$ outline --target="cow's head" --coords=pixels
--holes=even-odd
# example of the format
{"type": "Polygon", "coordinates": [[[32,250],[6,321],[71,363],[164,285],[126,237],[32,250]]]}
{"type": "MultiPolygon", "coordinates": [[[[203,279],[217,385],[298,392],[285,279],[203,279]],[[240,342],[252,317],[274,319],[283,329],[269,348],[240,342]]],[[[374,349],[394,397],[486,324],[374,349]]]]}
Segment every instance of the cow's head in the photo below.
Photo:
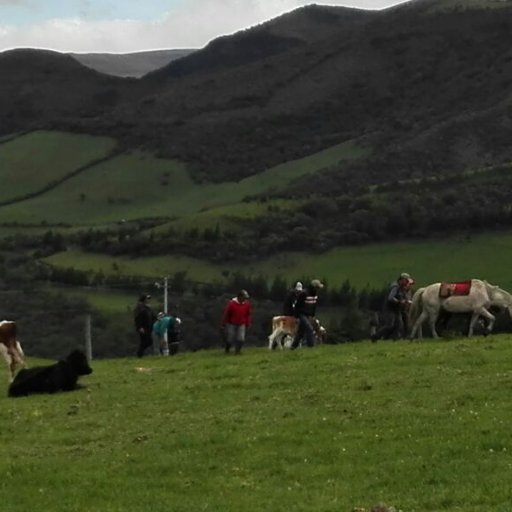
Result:
{"type": "Polygon", "coordinates": [[[89,366],[86,355],[80,350],[77,349],[70,353],[66,360],[76,372],[79,375],[87,375],[92,373],[93,369],[89,366]]]}

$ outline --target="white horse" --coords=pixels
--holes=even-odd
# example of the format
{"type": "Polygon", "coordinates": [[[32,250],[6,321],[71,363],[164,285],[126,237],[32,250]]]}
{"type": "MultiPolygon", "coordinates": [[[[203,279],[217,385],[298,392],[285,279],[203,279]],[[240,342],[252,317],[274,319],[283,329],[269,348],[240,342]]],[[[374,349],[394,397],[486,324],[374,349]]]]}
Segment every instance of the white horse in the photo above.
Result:
{"type": "Polygon", "coordinates": [[[490,321],[486,330],[491,333],[496,319],[488,310],[491,306],[507,309],[512,318],[512,295],[506,291],[485,281],[472,278],[470,291],[468,295],[454,295],[444,298],[439,295],[441,283],[435,283],[423,288],[418,289],[413,296],[410,312],[410,325],[413,326],[410,337],[414,339],[417,333],[422,337],[422,324],[428,319],[434,339],[439,337],[435,327],[441,308],[450,313],[472,313],[469,327],[468,336],[472,336],[475,324],[480,316],[490,321]]]}

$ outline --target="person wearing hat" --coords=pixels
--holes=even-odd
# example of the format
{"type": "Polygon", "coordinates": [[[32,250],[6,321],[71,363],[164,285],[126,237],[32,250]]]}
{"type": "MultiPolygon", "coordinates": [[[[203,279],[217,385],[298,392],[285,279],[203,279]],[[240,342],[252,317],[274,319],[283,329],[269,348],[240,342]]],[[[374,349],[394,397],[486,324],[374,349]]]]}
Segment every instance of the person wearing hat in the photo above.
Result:
{"type": "Polygon", "coordinates": [[[303,285],[299,280],[292,289],[288,291],[288,292],[283,305],[283,310],[282,314],[285,316],[294,316],[295,312],[295,305],[299,295],[303,290],[303,285]]]}
{"type": "Polygon", "coordinates": [[[229,300],[224,310],[221,322],[221,329],[223,330],[225,343],[225,352],[228,354],[233,344],[235,347],[235,354],[240,354],[244,343],[247,329],[251,324],[251,311],[252,307],[249,298],[249,293],[245,290],[240,290],[235,298],[229,300]]]}
{"type": "Polygon", "coordinates": [[[410,301],[410,293],[411,287],[414,282],[409,273],[401,273],[396,281],[392,283],[386,296],[383,308],[384,325],[371,336],[372,343],[382,339],[396,338],[400,336],[401,324],[406,329],[408,325],[407,320],[407,312],[410,301]]]}
{"type": "Polygon", "coordinates": [[[147,348],[151,346],[153,342],[152,335],[152,328],[155,321],[156,317],[148,302],[151,298],[151,296],[147,294],[141,294],[133,312],[135,328],[139,336],[139,347],[137,353],[137,357],[142,357],[147,348]]]}
{"type": "Polygon", "coordinates": [[[315,344],[315,335],[313,326],[311,321],[315,317],[318,295],[318,290],[324,287],[320,280],[314,279],[307,287],[298,294],[294,309],[294,315],[299,321],[298,329],[292,344],[291,349],[296,349],[303,338],[304,338],[308,347],[313,347],[315,344]]]}

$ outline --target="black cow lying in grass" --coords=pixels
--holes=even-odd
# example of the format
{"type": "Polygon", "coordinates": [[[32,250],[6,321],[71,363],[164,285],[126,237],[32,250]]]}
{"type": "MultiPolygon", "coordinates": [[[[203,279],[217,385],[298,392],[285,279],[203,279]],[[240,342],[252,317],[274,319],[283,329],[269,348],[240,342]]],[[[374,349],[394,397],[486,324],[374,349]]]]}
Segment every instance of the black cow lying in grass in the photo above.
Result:
{"type": "Polygon", "coordinates": [[[12,397],[26,396],[30,394],[41,393],[53,393],[61,391],[70,391],[76,389],[79,376],[91,374],[92,370],[89,365],[85,354],[79,350],[74,350],[67,358],[49,366],[43,366],[20,370],[9,387],[8,395],[12,397]]]}

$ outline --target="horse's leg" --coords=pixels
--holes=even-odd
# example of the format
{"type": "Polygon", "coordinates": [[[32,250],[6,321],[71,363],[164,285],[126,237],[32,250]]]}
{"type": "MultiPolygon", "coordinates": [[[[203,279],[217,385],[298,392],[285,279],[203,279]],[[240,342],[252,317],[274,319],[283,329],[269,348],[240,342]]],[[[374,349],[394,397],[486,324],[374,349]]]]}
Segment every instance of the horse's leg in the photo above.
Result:
{"type": "Polygon", "coordinates": [[[490,313],[487,309],[482,307],[480,311],[480,316],[484,317],[485,318],[489,321],[489,323],[486,328],[486,334],[490,333],[492,332],[496,317],[490,313]]]}
{"type": "Polygon", "coordinates": [[[432,334],[432,336],[436,339],[440,338],[436,330],[436,324],[439,313],[439,309],[435,310],[434,310],[429,313],[429,321],[432,334]]]}
{"type": "Polygon", "coordinates": [[[437,324],[437,328],[442,332],[446,330],[448,326],[450,320],[453,314],[449,312],[442,308],[440,308],[438,316],[436,323],[437,324]]]}
{"type": "Polygon", "coordinates": [[[470,323],[469,325],[468,336],[469,337],[473,337],[474,327],[480,315],[484,315],[485,308],[482,307],[472,312],[470,323]]]}
{"type": "Polygon", "coordinates": [[[422,339],[422,325],[424,321],[428,318],[428,313],[424,310],[423,310],[413,326],[410,337],[411,341],[415,339],[415,338],[417,331],[419,335],[418,339],[422,339]]]}

